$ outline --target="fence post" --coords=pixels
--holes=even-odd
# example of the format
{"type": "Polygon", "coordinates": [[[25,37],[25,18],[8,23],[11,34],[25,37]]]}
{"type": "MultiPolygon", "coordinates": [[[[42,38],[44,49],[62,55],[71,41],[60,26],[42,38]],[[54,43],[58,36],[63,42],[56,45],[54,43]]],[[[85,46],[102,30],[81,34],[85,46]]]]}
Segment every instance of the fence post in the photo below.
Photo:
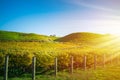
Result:
{"type": "Polygon", "coordinates": [[[8,80],[8,65],[9,57],[10,56],[6,55],[5,60],[5,73],[4,80],[8,80]]]}
{"type": "Polygon", "coordinates": [[[54,65],[55,63],[54,67],[55,73],[55,77],[57,77],[57,56],[54,61],[54,65]]]}
{"type": "Polygon", "coordinates": [[[70,60],[70,73],[73,74],[73,57],[71,57],[70,60]]]}
{"type": "Polygon", "coordinates": [[[86,56],[84,56],[83,62],[84,66],[84,70],[86,71],[86,56]]]}
{"type": "Polygon", "coordinates": [[[110,55],[110,65],[112,65],[112,55],[110,55]]]}
{"type": "Polygon", "coordinates": [[[118,54],[117,61],[118,66],[119,64],[119,56],[118,54]]]}
{"type": "Polygon", "coordinates": [[[32,60],[32,80],[35,80],[36,66],[36,57],[33,57],[32,60]]]}
{"type": "Polygon", "coordinates": [[[103,67],[105,67],[105,61],[106,63],[105,58],[105,53],[103,56],[103,67]]]}
{"type": "Polygon", "coordinates": [[[97,60],[97,56],[95,54],[94,56],[94,69],[96,69],[97,60]]]}

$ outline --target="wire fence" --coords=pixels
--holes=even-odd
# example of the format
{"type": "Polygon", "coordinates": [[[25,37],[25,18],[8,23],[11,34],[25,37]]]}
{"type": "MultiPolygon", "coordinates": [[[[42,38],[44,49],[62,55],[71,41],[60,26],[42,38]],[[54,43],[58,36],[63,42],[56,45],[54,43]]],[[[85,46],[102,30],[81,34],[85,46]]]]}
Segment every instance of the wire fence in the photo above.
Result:
{"type": "MultiPolygon", "coordinates": [[[[38,70],[42,70],[42,68],[38,67],[40,68],[36,67],[37,63],[36,62],[37,60],[35,56],[32,58],[31,62],[32,62],[30,66],[28,67],[24,66],[20,64],[20,65],[13,62],[10,62],[13,64],[9,64],[10,60],[11,57],[8,55],[6,57],[5,55],[4,63],[5,64],[1,66],[0,71],[0,75],[4,77],[3,78],[4,80],[8,80],[9,77],[13,77],[18,76],[24,74],[31,74],[31,76],[30,76],[32,80],[36,80],[35,79],[36,74],[40,71],[38,70]]],[[[107,65],[109,64],[111,65],[115,64],[119,64],[119,56],[115,58],[115,59],[110,56],[109,57],[105,55],[101,56],[102,57],[94,55],[92,59],[92,62],[94,62],[90,64],[92,65],[91,67],[86,64],[89,63],[88,60],[89,59],[85,54],[82,59],[81,57],[82,63],[81,62],[82,66],[81,69],[85,71],[90,68],[93,68],[94,70],[98,68],[96,67],[100,67],[103,68],[107,65]]],[[[57,77],[57,73],[59,70],[59,63],[58,65],[59,59],[58,61],[59,57],[55,57],[54,61],[54,65],[49,68],[50,70],[53,69],[53,73],[55,77],[57,77]]],[[[67,69],[68,69],[70,74],[73,74],[74,69],[76,69],[75,66],[77,65],[73,63],[75,63],[75,59],[72,55],[69,60],[69,65],[67,69]]],[[[47,69],[46,71],[48,71],[47,69]]]]}

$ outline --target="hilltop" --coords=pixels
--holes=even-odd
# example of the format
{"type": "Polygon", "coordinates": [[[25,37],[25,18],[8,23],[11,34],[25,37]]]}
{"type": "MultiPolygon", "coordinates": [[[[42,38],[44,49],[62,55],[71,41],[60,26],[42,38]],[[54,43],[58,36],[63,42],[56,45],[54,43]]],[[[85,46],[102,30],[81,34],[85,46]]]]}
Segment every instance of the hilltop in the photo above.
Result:
{"type": "Polygon", "coordinates": [[[110,35],[108,35],[104,34],[106,35],[101,34],[86,32],[82,32],[72,33],[67,35],[63,37],[58,37],[54,36],[50,35],[52,36],[43,35],[32,33],[23,33],[19,32],[5,31],[0,31],[0,41],[15,41],[30,42],[55,42],[53,41],[60,42],[64,42],[77,43],[85,45],[85,44],[89,45],[90,44],[95,45],[93,44],[103,43],[105,41],[111,40],[112,36],[110,35]]]}
{"type": "Polygon", "coordinates": [[[112,39],[112,36],[108,34],[103,35],[103,34],[92,33],[88,32],[79,32],[77,33],[72,33],[63,37],[62,37],[58,39],[57,40],[57,41],[62,42],[66,42],[79,43],[88,44],[101,43],[104,41],[106,41],[110,39],[111,37],[112,39]]]}
{"type": "Polygon", "coordinates": [[[51,36],[41,35],[33,33],[23,33],[19,32],[5,31],[0,31],[0,41],[30,41],[28,42],[35,41],[42,41],[40,42],[49,41],[55,41],[53,40],[57,38],[55,36],[51,36]]]}

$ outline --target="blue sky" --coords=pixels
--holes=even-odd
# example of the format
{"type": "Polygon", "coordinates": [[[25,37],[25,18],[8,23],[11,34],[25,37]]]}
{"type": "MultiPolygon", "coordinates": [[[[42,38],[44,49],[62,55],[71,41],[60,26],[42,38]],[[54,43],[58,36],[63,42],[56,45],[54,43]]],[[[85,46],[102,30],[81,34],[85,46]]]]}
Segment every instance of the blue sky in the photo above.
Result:
{"type": "Polygon", "coordinates": [[[70,33],[77,32],[88,32],[101,33],[120,34],[120,11],[119,13],[120,7],[120,1],[118,0],[0,0],[0,11],[1,9],[0,16],[0,30],[15,31],[22,32],[35,33],[48,35],[55,34],[58,36],[61,36],[66,35],[70,33]]]}

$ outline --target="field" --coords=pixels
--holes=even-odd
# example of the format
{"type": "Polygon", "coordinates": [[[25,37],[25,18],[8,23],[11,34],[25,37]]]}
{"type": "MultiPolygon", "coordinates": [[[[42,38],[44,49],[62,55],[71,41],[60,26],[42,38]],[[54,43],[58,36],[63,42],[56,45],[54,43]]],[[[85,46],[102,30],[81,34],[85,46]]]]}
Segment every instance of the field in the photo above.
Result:
{"type": "Polygon", "coordinates": [[[57,37],[54,35],[47,36],[30,33],[29,34],[25,33],[11,32],[4,31],[0,31],[0,77],[1,75],[0,80],[2,80],[2,79],[4,75],[4,70],[5,56],[9,54],[9,67],[8,76],[9,80],[31,80],[32,66],[32,57],[36,56],[36,80],[53,80],[55,79],[54,72],[54,60],[57,56],[58,60],[58,73],[56,79],[57,80],[119,80],[120,78],[120,73],[119,75],[120,69],[119,65],[120,51],[119,45],[120,40],[118,37],[110,35],[104,35],[92,33],[73,33],[63,37],[57,37]],[[74,70],[72,76],[69,72],[70,66],[71,65],[70,60],[71,57],[73,57],[73,66],[74,70]],[[84,70],[84,66],[83,64],[84,60],[84,56],[86,56],[86,66],[87,70],[85,72],[84,70]],[[94,70],[94,56],[98,57],[97,58],[96,63],[97,69],[94,70]],[[103,63],[105,64],[105,68],[103,67],[103,63]],[[105,58],[104,60],[104,56],[105,54],[105,58]]]}
{"type": "MultiPolygon", "coordinates": [[[[59,72],[58,73],[57,77],[54,77],[54,75],[49,75],[51,74],[47,75],[49,74],[40,75],[36,75],[36,80],[120,80],[120,67],[117,67],[120,66],[120,65],[119,65],[115,66],[108,66],[104,68],[99,68],[95,70],[91,69],[87,70],[88,71],[78,70],[74,70],[74,71],[73,75],[69,74],[67,71],[63,71],[59,72]]],[[[25,76],[25,74],[19,77],[11,78],[7,79],[9,80],[31,80],[31,74],[26,74],[25,76]]],[[[4,77],[0,77],[0,80],[4,79],[2,78],[4,77]]]]}

